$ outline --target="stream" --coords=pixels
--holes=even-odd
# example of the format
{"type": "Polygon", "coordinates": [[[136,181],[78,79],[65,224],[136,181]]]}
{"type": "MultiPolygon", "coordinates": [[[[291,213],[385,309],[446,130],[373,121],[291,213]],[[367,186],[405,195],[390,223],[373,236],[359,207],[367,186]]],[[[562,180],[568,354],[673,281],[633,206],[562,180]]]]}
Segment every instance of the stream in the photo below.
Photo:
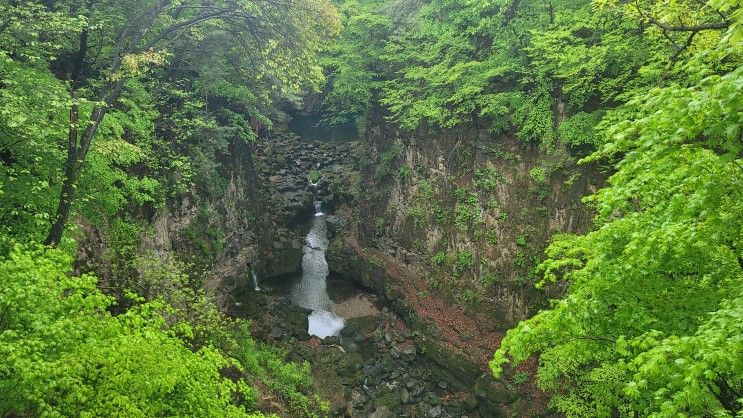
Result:
{"type": "Polygon", "coordinates": [[[330,417],[375,417],[379,418],[412,417],[443,418],[465,416],[477,406],[474,397],[451,376],[419,353],[411,332],[400,318],[386,307],[379,297],[352,282],[334,279],[330,274],[326,254],[329,244],[328,215],[324,214],[320,205],[316,205],[315,215],[299,228],[304,237],[302,272],[293,276],[278,277],[259,283],[251,280],[237,293],[235,314],[257,320],[256,337],[275,343],[284,343],[297,357],[312,364],[314,378],[331,406],[330,417]],[[284,302],[265,304],[271,299],[284,302]],[[258,310],[250,314],[251,307],[258,310]],[[297,316],[308,321],[297,320],[297,316]]]}
{"type": "Polygon", "coordinates": [[[329,243],[326,217],[322,210],[320,202],[316,202],[315,207],[316,213],[311,222],[310,229],[305,238],[305,244],[303,248],[302,273],[299,279],[292,283],[289,291],[290,299],[294,303],[313,312],[308,316],[309,322],[308,334],[322,338],[337,335],[345,325],[345,320],[334,313],[335,304],[331,299],[327,291],[327,279],[329,275],[329,270],[325,255],[329,243]]]}

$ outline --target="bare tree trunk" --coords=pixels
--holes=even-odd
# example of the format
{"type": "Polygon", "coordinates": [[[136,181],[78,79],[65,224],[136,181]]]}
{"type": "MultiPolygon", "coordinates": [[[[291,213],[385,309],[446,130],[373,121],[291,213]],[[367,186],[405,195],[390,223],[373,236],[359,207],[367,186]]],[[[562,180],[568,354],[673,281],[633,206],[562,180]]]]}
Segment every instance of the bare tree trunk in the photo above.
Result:
{"type": "Polygon", "coordinates": [[[73,90],[72,97],[72,104],[70,110],[70,126],[69,130],[67,159],[65,165],[65,176],[63,180],[62,188],[57,211],[53,222],[51,228],[45,241],[45,245],[54,246],[58,245],[63,234],[65,225],[69,217],[71,207],[74,197],[77,180],[79,176],[79,169],[77,168],[78,158],[78,127],[79,122],[77,92],[73,90]]]}

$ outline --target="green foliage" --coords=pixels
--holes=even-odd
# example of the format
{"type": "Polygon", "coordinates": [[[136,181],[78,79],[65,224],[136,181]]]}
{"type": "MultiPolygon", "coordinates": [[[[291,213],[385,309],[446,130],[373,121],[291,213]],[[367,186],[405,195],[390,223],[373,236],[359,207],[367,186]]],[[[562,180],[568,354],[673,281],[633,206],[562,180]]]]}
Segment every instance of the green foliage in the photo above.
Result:
{"type": "MultiPolygon", "coordinates": [[[[58,81],[43,65],[20,62],[9,58],[9,52],[0,50],[0,79],[2,83],[0,90],[0,208],[0,237],[14,236],[24,240],[41,240],[48,224],[56,209],[56,198],[60,192],[55,180],[60,177],[64,155],[57,141],[65,132],[67,122],[65,118],[68,101],[64,83],[58,81]]],[[[2,254],[9,250],[10,244],[3,242],[2,254]]]]}
{"type": "Polygon", "coordinates": [[[399,169],[398,172],[398,176],[402,183],[403,182],[407,182],[411,177],[411,172],[410,167],[406,165],[402,165],[399,169]]]}
{"type": "Polygon", "coordinates": [[[505,178],[503,175],[492,169],[485,169],[483,170],[477,170],[475,173],[475,187],[479,190],[486,192],[492,192],[496,189],[498,184],[505,182],[505,178]]]}
{"type": "Polygon", "coordinates": [[[314,171],[314,170],[310,172],[308,176],[309,181],[313,183],[317,183],[322,177],[321,173],[318,171],[314,171]]]}
{"type": "Polygon", "coordinates": [[[518,372],[512,377],[512,382],[517,385],[520,385],[526,382],[528,378],[527,374],[523,372],[518,372]]]}
{"type": "Polygon", "coordinates": [[[484,284],[489,285],[493,285],[499,281],[499,279],[494,273],[490,272],[483,274],[480,278],[480,279],[484,284]]]}
{"type": "Polygon", "coordinates": [[[590,148],[594,148],[600,144],[600,138],[595,129],[599,124],[603,115],[599,112],[589,113],[583,112],[579,112],[563,121],[559,126],[558,130],[560,139],[563,143],[573,147],[577,147],[586,146],[590,148]]]}
{"type": "Polygon", "coordinates": [[[543,183],[547,182],[547,177],[544,169],[540,167],[532,167],[534,168],[530,169],[529,174],[532,180],[537,183],[543,183]]]}
{"type": "Polygon", "coordinates": [[[450,210],[437,205],[433,208],[434,212],[434,217],[437,224],[442,225],[449,225],[452,221],[452,214],[450,210]]]}
{"type": "Polygon", "coordinates": [[[528,244],[529,236],[528,234],[521,234],[516,237],[516,244],[521,247],[524,247],[528,244]]]}
{"type": "Polygon", "coordinates": [[[376,234],[380,236],[384,234],[385,230],[385,226],[386,222],[384,218],[379,217],[374,220],[374,227],[376,234]]]}
{"type": "Polygon", "coordinates": [[[219,221],[221,217],[214,209],[205,205],[200,208],[195,219],[184,231],[184,235],[187,239],[186,245],[188,250],[185,252],[191,256],[190,261],[194,263],[199,270],[205,270],[211,266],[222,254],[225,244],[225,234],[219,221]]]}
{"type": "Polygon", "coordinates": [[[743,204],[743,176],[740,135],[743,124],[743,52],[741,48],[743,13],[738,2],[712,1],[701,7],[698,2],[678,2],[672,7],[660,8],[660,3],[648,5],[650,13],[662,22],[673,22],[681,15],[694,23],[709,22],[727,13],[733,23],[724,32],[708,30],[695,39],[682,64],[668,69],[650,60],[642,70],[643,74],[666,73],[656,87],[626,92],[626,104],[607,114],[601,124],[606,136],[604,145],[585,161],[617,161],[607,186],[589,199],[597,209],[596,227],[586,235],[556,237],[547,251],[548,258],[539,268],[546,282],[566,279],[570,284],[567,296],[507,333],[491,365],[497,374],[508,361],[518,363],[540,352],[539,386],[554,393],[553,405],[569,416],[608,416],[617,413],[628,416],[739,416],[743,399],[743,346],[741,342],[743,318],[743,204]]]}
{"type": "Polygon", "coordinates": [[[323,54],[321,62],[328,76],[330,89],[323,101],[324,123],[331,126],[338,125],[351,121],[355,122],[361,133],[364,129],[364,123],[377,91],[381,86],[381,69],[377,61],[382,54],[384,41],[390,30],[390,19],[378,10],[379,2],[372,0],[346,0],[341,2],[339,9],[342,17],[344,28],[339,38],[334,41],[323,54]]]}
{"type": "Polygon", "coordinates": [[[388,178],[391,172],[393,163],[403,154],[403,147],[399,144],[395,144],[381,154],[380,154],[378,163],[374,172],[374,178],[376,182],[381,182],[388,178]]]}
{"type": "Polygon", "coordinates": [[[445,264],[447,260],[447,253],[443,251],[438,251],[435,255],[431,257],[431,262],[432,266],[441,266],[445,264]]]}
{"type": "Polygon", "coordinates": [[[462,188],[457,188],[454,193],[454,196],[457,202],[455,209],[454,220],[455,225],[461,232],[471,231],[480,226],[482,222],[479,204],[478,194],[462,188]]]}
{"type": "Polygon", "coordinates": [[[425,208],[417,206],[412,206],[405,209],[408,216],[412,219],[415,225],[420,228],[427,226],[429,213],[425,208]]]}
{"type": "Polygon", "coordinates": [[[470,288],[463,290],[459,297],[460,302],[467,307],[471,308],[477,306],[480,301],[479,297],[476,291],[470,288]]]}
{"type": "Polygon", "coordinates": [[[466,250],[461,251],[457,252],[456,257],[454,261],[454,269],[455,273],[460,274],[473,268],[473,255],[470,251],[466,250]]]}
{"type": "Polygon", "coordinates": [[[126,415],[130,416],[185,415],[257,416],[246,412],[254,405],[255,393],[244,381],[232,381],[219,376],[224,367],[240,367],[235,361],[225,357],[213,348],[205,346],[193,352],[175,334],[191,334],[192,330],[187,323],[168,324],[163,316],[173,309],[158,301],[141,304],[116,317],[106,311],[113,301],[97,290],[93,276],[71,277],[67,274],[72,261],[59,251],[23,250],[16,248],[0,264],[0,272],[4,278],[0,292],[0,304],[4,313],[0,327],[0,391],[5,394],[0,400],[0,410],[3,414],[76,416],[81,414],[95,416],[126,415]],[[245,400],[243,405],[234,404],[234,395],[245,400]]]}
{"type": "Polygon", "coordinates": [[[417,198],[423,202],[430,202],[434,195],[434,188],[432,184],[428,181],[424,179],[420,179],[417,184],[417,198]]]}

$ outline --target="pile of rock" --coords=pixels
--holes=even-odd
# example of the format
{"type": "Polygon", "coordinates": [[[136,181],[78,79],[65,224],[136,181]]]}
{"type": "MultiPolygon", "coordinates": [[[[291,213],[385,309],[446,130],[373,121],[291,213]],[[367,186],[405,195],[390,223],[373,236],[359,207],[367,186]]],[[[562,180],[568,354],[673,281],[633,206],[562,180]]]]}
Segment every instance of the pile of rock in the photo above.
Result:
{"type": "Polygon", "coordinates": [[[404,325],[399,317],[385,310],[378,318],[351,321],[338,338],[327,338],[322,342],[327,346],[339,345],[346,354],[341,362],[339,373],[344,382],[346,404],[334,411],[335,416],[363,417],[462,417],[475,410],[477,403],[473,395],[469,393],[445,372],[433,365],[418,352],[411,333],[404,325]]]}
{"type": "Polygon", "coordinates": [[[293,134],[283,134],[272,138],[262,140],[255,148],[256,160],[260,175],[269,182],[268,188],[273,194],[274,200],[283,213],[287,226],[293,226],[314,213],[314,200],[322,201],[325,208],[329,210],[335,207],[346,197],[350,190],[349,180],[352,176],[353,157],[357,143],[330,143],[302,140],[293,134]]]}

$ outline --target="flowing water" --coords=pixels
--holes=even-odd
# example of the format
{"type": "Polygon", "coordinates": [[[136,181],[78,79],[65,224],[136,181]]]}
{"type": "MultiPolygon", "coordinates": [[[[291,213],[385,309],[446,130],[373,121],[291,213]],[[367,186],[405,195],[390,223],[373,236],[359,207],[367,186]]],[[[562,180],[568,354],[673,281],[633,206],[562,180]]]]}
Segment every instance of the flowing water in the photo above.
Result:
{"type": "Polygon", "coordinates": [[[325,255],[329,243],[328,238],[327,223],[319,203],[316,201],[316,215],[312,220],[303,250],[302,273],[301,277],[291,285],[290,298],[296,304],[312,311],[309,317],[309,334],[323,338],[333,335],[337,335],[344,326],[344,320],[334,313],[334,302],[330,299],[327,289],[327,278],[329,274],[328,264],[325,255]]]}
{"type": "Polygon", "coordinates": [[[256,273],[251,266],[251,273],[253,286],[253,290],[257,292],[260,291],[260,288],[258,284],[257,274],[256,273]]]}
{"type": "Polygon", "coordinates": [[[316,211],[315,215],[316,217],[320,217],[325,215],[322,211],[321,202],[319,201],[315,201],[314,203],[315,211],[316,211]]]}

